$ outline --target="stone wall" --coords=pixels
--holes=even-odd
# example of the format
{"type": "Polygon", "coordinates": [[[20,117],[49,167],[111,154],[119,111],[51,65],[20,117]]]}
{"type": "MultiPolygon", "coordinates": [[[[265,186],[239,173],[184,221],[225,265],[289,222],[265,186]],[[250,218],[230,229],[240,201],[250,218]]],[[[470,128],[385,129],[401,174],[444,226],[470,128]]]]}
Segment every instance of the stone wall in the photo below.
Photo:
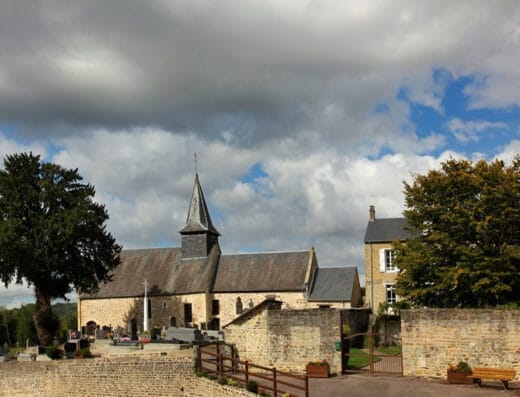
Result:
{"type": "Polygon", "coordinates": [[[244,311],[264,301],[267,297],[283,302],[282,309],[304,309],[317,308],[321,305],[327,305],[333,308],[350,308],[350,302],[308,302],[303,292],[278,292],[268,293],[264,292],[262,293],[220,293],[212,294],[212,299],[218,300],[220,304],[220,311],[219,316],[221,326],[226,325],[237,317],[236,305],[238,296],[240,297],[244,311]]]}
{"type": "MultiPolygon", "coordinates": [[[[328,305],[332,308],[350,308],[350,302],[308,302],[303,292],[279,292],[273,293],[260,292],[256,293],[241,293],[193,294],[170,296],[150,297],[151,305],[151,318],[148,323],[150,328],[156,325],[160,327],[164,326],[169,327],[172,315],[176,318],[176,327],[184,327],[184,303],[192,303],[193,325],[200,326],[207,324],[214,318],[219,318],[220,328],[230,322],[237,317],[236,308],[237,296],[241,299],[244,311],[264,301],[267,296],[283,302],[283,308],[290,309],[317,308],[321,305],[328,305]],[[219,314],[214,316],[211,312],[211,300],[219,300],[219,314]]],[[[129,332],[131,318],[136,318],[139,329],[143,328],[143,297],[139,298],[86,299],[78,301],[78,321],[80,329],[90,320],[101,326],[119,327],[129,332]]]]}
{"type": "MultiPolygon", "coordinates": [[[[144,311],[143,298],[84,299],[78,301],[78,319],[79,327],[84,326],[89,321],[94,321],[101,326],[110,326],[115,327],[119,325],[122,329],[127,330],[130,326],[130,319],[135,318],[140,329],[143,327],[143,315],[144,311]]],[[[208,321],[207,312],[207,294],[201,293],[199,294],[191,294],[171,296],[150,297],[151,303],[151,318],[149,321],[149,328],[155,325],[162,326],[170,326],[170,320],[173,315],[176,319],[176,323],[177,327],[184,327],[184,303],[191,303],[192,307],[192,324],[199,325],[208,321]]]]}
{"type": "Polygon", "coordinates": [[[461,361],[467,361],[471,367],[487,367],[512,368],[516,370],[516,380],[520,380],[520,310],[464,309],[425,309],[423,310],[405,310],[401,312],[401,331],[403,354],[403,370],[405,376],[446,377],[446,369],[449,364],[455,364],[461,361]]]}
{"type": "MultiPolygon", "coordinates": [[[[226,341],[235,345],[240,359],[251,361],[257,364],[276,368],[283,371],[304,372],[306,364],[311,360],[326,359],[331,365],[331,372],[341,373],[341,353],[335,350],[335,342],[340,340],[342,320],[355,329],[368,322],[358,318],[351,320],[348,314],[351,310],[323,309],[310,309],[292,310],[280,309],[275,306],[266,305],[264,309],[248,313],[225,328],[226,341]]],[[[362,314],[360,317],[368,318],[367,311],[353,310],[362,314]]]]}
{"type": "Polygon", "coordinates": [[[13,397],[22,396],[57,397],[84,396],[122,396],[133,397],[150,396],[163,397],[180,396],[200,397],[213,396],[217,397],[234,396],[255,396],[244,389],[220,385],[215,381],[194,376],[192,358],[167,355],[157,355],[155,356],[131,356],[77,360],[64,360],[41,362],[21,362],[13,361],[0,363],[0,395],[13,397]]]}

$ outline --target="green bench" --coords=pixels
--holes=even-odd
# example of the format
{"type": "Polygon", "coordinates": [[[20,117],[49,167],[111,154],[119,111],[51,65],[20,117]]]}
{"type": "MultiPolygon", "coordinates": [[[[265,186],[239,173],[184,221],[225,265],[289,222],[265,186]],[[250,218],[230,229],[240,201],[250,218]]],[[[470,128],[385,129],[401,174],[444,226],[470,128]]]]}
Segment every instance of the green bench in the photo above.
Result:
{"type": "Polygon", "coordinates": [[[504,385],[505,389],[509,389],[508,382],[514,380],[516,373],[514,369],[485,368],[473,368],[473,382],[478,383],[481,388],[482,384],[482,380],[497,380],[501,381],[504,385]]]}

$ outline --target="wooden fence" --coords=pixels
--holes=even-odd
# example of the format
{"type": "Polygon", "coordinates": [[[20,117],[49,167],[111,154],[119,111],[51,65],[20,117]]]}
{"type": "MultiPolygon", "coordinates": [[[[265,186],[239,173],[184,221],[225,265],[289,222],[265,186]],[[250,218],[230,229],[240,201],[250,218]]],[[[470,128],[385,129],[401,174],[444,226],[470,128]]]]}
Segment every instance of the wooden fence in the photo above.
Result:
{"type": "Polygon", "coordinates": [[[199,348],[197,354],[197,358],[200,368],[208,374],[213,374],[219,377],[224,377],[228,379],[232,379],[246,387],[252,382],[255,382],[258,388],[258,393],[270,393],[274,397],[281,395],[295,397],[304,396],[309,397],[308,378],[306,375],[297,375],[271,368],[236,359],[233,349],[230,355],[221,354],[221,348],[219,342],[218,344],[199,348]]]}

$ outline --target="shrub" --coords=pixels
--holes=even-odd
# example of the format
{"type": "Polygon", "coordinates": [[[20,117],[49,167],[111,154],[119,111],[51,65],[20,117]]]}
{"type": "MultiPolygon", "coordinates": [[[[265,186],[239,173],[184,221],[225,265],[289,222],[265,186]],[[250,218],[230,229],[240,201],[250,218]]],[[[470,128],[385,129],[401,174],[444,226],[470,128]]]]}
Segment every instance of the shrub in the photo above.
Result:
{"type": "Polygon", "coordinates": [[[61,358],[61,353],[60,349],[56,346],[49,346],[47,347],[46,348],[46,355],[50,358],[54,360],[54,359],[58,359],[61,358]]]}
{"type": "Polygon", "coordinates": [[[258,393],[258,385],[255,381],[251,380],[247,382],[246,388],[247,390],[254,393],[258,393]]]}
{"type": "Polygon", "coordinates": [[[196,360],[195,362],[194,369],[194,374],[198,377],[207,377],[208,375],[209,374],[205,371],[203,369],[201,365],[200,361],[196,360]]]}
{"type": "Polygon", "coordinates": [[[217,378],[219,379],[217,380],[220,385],[225,385],[227,384],[227,380],[226,377],[220,376],[222,377],[217,378]]]}
{"type": "Polygon", "coordinates": [[[232,386],[237,386],[238,384],[237,380],[236,380],[232,378],[227,378],[227,385],[232,386]]]}
{"type": "Polygon", "coordinates": [[[82,348],[84,349],[80,349],[75,352],[75,356],[77,357],[88,358],[92,358],[92,355],[89,348],[82,348]]]}

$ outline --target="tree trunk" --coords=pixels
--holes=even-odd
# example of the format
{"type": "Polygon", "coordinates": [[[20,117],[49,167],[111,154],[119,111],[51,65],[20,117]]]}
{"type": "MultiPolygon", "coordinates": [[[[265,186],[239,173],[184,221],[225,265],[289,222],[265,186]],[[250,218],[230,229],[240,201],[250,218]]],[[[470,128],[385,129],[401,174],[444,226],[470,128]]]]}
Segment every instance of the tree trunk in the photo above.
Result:
{"type": "Polygon", "coordinates": [[[35,312],[33,318],[37,338],[40,345],[47,346],[52,345],[54,334],[59,325],[59,321],[55,317],[52,312],[51,305],[51,296],[36,288],[35,287],[36,303],[35,312]]]}

